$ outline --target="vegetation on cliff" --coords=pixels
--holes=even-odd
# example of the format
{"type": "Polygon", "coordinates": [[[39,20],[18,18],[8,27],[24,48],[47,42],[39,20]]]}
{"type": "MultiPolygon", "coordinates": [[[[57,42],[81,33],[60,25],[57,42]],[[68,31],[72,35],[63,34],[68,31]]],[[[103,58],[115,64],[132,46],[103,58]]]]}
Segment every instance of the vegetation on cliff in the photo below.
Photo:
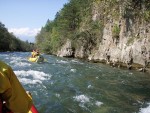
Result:
{"type": "MultiPolygon", "coordinates": [[[[102,40],[103,32],[104,25],[107,24],[108,20],[111,18],[118,21],[122,19],[123,18],[129,20],[129,18],[133,20],[134,21],[138,21],[139,24],[145,23],[149,23],[150,21],[150,1],[148,0],[70,0],[69,3],[65,4],[63,8],[57,13],[54,20],[52,21],[48,20],[45,25],[41,30],[39,34],[37,34],[36,39],[36,43],[37,45],[43,52],[52,54],[56,54],[59,49],[63,46],[67,39],[69,39],[72,41],[72,45],[74,49],[78,48],[82,46],[87,49],[84,50],[86,51],[90,51],[94,48],[96,49],[98,45],[102,40]]],[[[119,28],[119,24],[115,24],[113,27],[112,32],[112,37],[118,39],[120,30],[119,28]]]]}

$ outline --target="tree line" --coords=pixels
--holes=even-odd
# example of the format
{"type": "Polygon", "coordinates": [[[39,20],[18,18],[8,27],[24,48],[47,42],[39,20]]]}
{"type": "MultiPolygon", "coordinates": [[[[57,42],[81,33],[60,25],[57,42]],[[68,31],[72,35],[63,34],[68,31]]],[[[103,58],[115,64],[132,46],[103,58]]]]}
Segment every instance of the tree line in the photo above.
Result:
{"type": "Polygon", "coordinates": [[[35,44],[30,43],[27,41],[25,42],[21,40],[14,35],[12,34],[14,33],[9,33],[7,29],[3,23],[1,21],[0,23],[0,51],[22,51],[26,52],[27,51],[31,51],[33,49],[34,45],[35,44]]]}

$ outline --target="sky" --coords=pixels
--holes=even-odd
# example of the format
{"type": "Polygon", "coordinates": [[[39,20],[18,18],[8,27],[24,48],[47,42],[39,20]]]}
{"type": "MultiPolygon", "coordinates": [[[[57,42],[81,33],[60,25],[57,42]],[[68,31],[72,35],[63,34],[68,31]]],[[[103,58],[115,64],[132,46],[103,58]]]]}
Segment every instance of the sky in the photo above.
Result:
{"type": "Polygon", "coordinates": [[[44,27],[48,19],[50,20],[54,20],[56,13],[60,11],[63,7],[64,4],[68,3],[68,0],[0,0],[0,22],[2,22],[8,30],[9,32],[13,32],[14,35],[24,41],[33,42],[35,41],[35,37],[36,35],[40,30],[43,25],[44,27]]]}

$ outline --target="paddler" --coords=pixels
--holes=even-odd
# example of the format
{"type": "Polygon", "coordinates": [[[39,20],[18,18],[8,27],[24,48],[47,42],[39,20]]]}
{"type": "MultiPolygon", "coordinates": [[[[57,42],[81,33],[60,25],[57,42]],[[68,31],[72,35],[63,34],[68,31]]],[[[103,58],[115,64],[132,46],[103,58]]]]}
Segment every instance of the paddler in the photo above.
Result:
{"type": "Polygon", "coordinates": [[[36,53],[35,56],[39,56],[40,54],[38,49],[36,49],[36,53]]]}
{"type": "MultiPolygon", "coordinates": [[[[33,113],[29,110],[32,109],[33,104],[32,99],[26,92],[17,78],[17,77],[10,66],[5,63],[1,61],[0,62],[0,101],[1,99],[3,104],[5,101],[5,107],[12,112],[9,113],[33,113]]],[[[0,107],[1,109],[1,105],[0,107]]]]}
{"type": "Polygon", "coordinates": [[[31,57],[34,58],[35,58],[36,52],[34,49],[31,53],[31,57]]]}
{"type": "Polygon", "coordinates": [[[37,56],[39,56],[39,50],[37,48],[35,51],[34,49],[31,53],[31,57],[34,58],[37,56]]]}

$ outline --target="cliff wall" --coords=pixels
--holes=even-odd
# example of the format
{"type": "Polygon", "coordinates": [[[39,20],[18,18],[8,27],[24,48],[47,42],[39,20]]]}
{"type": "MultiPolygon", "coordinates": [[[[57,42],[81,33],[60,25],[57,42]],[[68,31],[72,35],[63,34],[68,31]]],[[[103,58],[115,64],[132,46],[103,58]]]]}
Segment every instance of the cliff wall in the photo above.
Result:
{"type": "MultiPolygon", "coordinates": [[[[77,43],[78,47],[77,45],[73,50],[72,40],[67,40],[65,45],[60,49],[57,55],[62,57],[66,57],[75,56],[73,57],[88,59],[89,61],[100,62],[104,62],[113,66],[119,66],[126,67],[130,69],[135,68],[141,71],[145,71],[145,70],[150,68],[150,23],[149,23],[142,19],[136,18],[132,17],[134,16],[123,17],[121,14],[126,12],[122,9],[122,4],[119,8],[120,15],[117,18],[111,15],[111,13],[107,15],[104,16],[107,16],[103,20],[103,29],[98,29],[98,32],[102,34],[98,36],[99,38],[96,44],[89,44],[92,42],[85,40],[81,42],[80,39],[77,43]]],[[[94,22],[100,22],[104,17],[103,13],[101,9],[103,4],[102,3],[100,4],[93,4],[91,20],[94,22]]],[[[83,21],[80,27],[80,32],[90,32],[89,27],[91,26],[86,24],[89,23],[85,20],[86,21],[83,21]]],[[[114,11],[116,10],[111,9],[114,11]]]]}

